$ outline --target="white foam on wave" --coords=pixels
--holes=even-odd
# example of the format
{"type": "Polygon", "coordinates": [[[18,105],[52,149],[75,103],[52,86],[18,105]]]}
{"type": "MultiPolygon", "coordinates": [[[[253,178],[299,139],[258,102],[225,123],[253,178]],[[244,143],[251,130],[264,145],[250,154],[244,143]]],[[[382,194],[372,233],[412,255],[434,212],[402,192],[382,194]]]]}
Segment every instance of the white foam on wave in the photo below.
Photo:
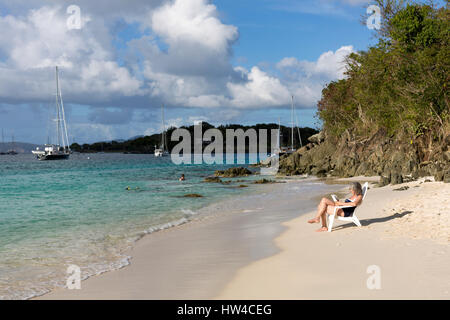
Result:
{"type": "Polygon", "coordinates": [[[198,213],[194,211],[189,209],[181,209],[182,212],[187,216],[192,216],[197,214],[198,213]]]}

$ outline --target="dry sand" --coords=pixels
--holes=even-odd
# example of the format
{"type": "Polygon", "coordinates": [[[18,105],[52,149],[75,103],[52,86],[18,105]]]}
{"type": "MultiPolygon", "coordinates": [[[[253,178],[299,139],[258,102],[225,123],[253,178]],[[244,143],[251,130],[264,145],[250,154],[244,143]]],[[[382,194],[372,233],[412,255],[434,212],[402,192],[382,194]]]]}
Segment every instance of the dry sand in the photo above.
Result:
{"type": "Polygon", "coordinates": [[[253,263],[239,270],[234,278],[216,298],[221,299],[450,299],[450,185],[439,182],[425,182],[419,181],[380,188],[371,188],[364,202],[356,212],[363,226],[359,228],[347,222],[336,222],[332,233],[314,233],[318,225],[310,225],[306,222],[314,213],[284,223],[289,229],[275,240],[282,252],[253,263]],[[368,289],[367,282],[369,278],[373,280],[374,273],[368,273],[369,266],[376,266],[380,272],[380,289],[368,289]],[[410,188],[403,191],[392,191],[405,186],[410,188]]]}

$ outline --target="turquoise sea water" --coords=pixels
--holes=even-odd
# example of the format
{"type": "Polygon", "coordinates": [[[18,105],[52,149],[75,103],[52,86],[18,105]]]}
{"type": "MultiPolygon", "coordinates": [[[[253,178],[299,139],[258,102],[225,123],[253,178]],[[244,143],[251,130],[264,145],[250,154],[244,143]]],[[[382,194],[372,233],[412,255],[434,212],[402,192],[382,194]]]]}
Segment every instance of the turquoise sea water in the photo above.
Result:
{"type": "Polygon", "coordinates": [[[169,157],[155,158],[151,155],[95,154],[73,154],[68,161],[37,161],[32,155],[0,156],[0,299],[10,299],[27,298],[44,293],[56,285],[65,285],[66,267],[72,264],[80,266],[84,275],[90,275],[127,265],[127,258],[121,253],[143,235],[153,231],[183,223],[195,216],[196,210],[213,202],[233,196],[252,192],[252,188],[236,188],[234,184],[227,185],[202,182],[205,177],[226,166],[212,165],[174,165],[169,157]],[[204,198],[185,198],[181,196],[190,193],[200,193],[204,198]],[[186,175],[187,181],[178,182],[181,172],[186,175]]]}

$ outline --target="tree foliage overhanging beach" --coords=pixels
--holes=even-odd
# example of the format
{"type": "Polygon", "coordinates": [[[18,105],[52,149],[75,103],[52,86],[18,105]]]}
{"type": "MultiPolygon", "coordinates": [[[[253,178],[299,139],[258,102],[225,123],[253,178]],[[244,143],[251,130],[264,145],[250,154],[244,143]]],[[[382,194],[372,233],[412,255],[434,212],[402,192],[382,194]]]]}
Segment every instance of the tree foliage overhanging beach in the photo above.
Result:
{"type": "Polygon", "coordinates": [[[404,1],[376,0],[382,11],[381,28],[378,32],[378,44],[366,51],[352,54],[347,59],[347,78],[336,82],[332,82],[324,89],[322,98],[318,104],[318,114],[329,137],[337,137],[347,130],[358,136],[368,136],[381,129],[386,130],[387,134],[409,139],[414,143],[419,140],[443,138],[444,132],[448,128],[449,118],[448,90],[450,57],[449,44],[450,21],[448,8],[436,8],[429,4],[404,4],[404,1]]]}
{"type": "Polygon", "coordinates": [[[324,143],[308,147],[281,161],[281,172],[285,174],[296,174],[309,173],[322,175],[329,174],[337,176],[370,175],[382,175],[382,184],[403,182],[407,178],[416,178],[420,176],[434,175],[437,180],[450,181],[449,159],[450,129],[449,103],[448,98],[450,53],[449,46],[450,19],[447,0],[445,7],[437,7],[432,2],[420,3],[409,1],[387,0],[376,0],[377,5],[381,8],[381,27],[377,32],[377,44],[367,50],[349,55],[346,61],[346,78],[329,83],[322,91],[322,97],[318,104],[318,116],[323,124],[324,143]]]}

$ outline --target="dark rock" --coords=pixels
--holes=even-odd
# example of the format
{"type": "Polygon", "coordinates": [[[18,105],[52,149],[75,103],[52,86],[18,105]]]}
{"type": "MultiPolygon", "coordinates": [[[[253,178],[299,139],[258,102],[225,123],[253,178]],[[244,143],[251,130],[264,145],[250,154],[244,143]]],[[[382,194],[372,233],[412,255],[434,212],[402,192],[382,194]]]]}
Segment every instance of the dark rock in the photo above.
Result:
{"type": "Polygon", "coordinates": [[[264,179],[254,181],[253,183],[256,184],[268,184],[277,183],[276,181],[267,179],[264,178],[264,179]]]}
{"type": "Polygon", "coordinates": [[[203,197],[203,196],[199,194],[195,194],[196,193],[192,194],[187,194],[182,197],[189,198],[199,198],[203,197]]]}
{"type": "Polygon", "coordinates": [[[215,177],[209,176],[211,177],[206,177],[204,180],[204,182],[211,183],[222,183],[222,181],[219,177],[215,177]]]}
{"type": "MultiPolygon", "coordinates": [[[[359,175],[380,175],[380,185],[397,184],[428,176],[435,176],[435,180],[450,182],[450,152],[447,144],[437,140],[430,146],[428,142],[413,144],[400,138],[394,138],[388,135],[385,130],[381,129],[370,137],[358,138],[351,132],[346,131],[338,138],[331,139],[327,136],[323,141],[313,136],[311,146],[301,148],[294,154],[283,156],[280,160],[279,175],[312,174],[322,176],[328,175],[344,177],[359,175]]],[[[445,139],[450,141],[449,134],[445,139]]]]}
{"type": "Polygon", "coordinates": [[[215,176],[218,177],[235,177],[248,176],[253,174],[253,172],[246,168],[242,167],[233,167],[235,168],[230,168],[226,170],[219,170],[215,171],[215,176]]]}
{"type": "Polygon", "coordinates": [[[399,184],[403,183],[403,179],[401,175],[402,174],[400,174],[396,172],[392,173],[391,174],[391,184],[399,184]]]}
{"type": "Polygon", "coordinates": [[[391,178],[391,176],[389,175],[387,176],[381,176],[380,179],[379,186],[382,187],[390,184],[391,178]]]}
{"type": "Polygon", "coordinates": [[[323,169],[320,169],[315,175],[318,177],[327,177],[327,171],[323,169]]]}
{"type": "Polygon", "coordinates": [[[409,187],[408,186],[404,186],[396,189],[393,189],[393,191],[404,191],[409,189],[409,187]]]}
{"type": "Polygon", "coordinates": [[[450,183],[450,170],[447,170],[444,174],[444,182],[446,183],[450,183]]]}

